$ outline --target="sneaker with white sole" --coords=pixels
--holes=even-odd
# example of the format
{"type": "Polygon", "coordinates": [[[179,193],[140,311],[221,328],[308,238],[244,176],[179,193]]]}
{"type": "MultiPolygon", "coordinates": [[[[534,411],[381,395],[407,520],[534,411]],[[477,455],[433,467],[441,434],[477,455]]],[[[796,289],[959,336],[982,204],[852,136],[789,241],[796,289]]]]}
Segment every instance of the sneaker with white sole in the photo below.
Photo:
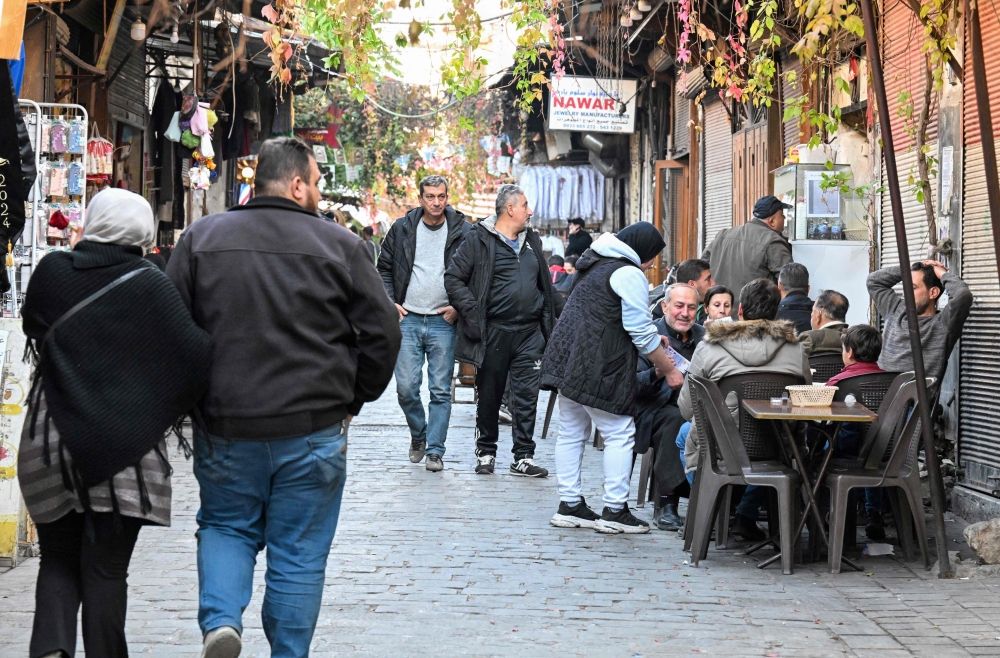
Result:
{"type": "Polygon", "coordinates": [[[478,474],[494,474],[495,455],[490,454],[477,455],[477,464],[474,471],[478,474]]]}
{"type": "Polygon", "coordinates": [[[550,521],[551,526],[565,528],[594,528],[597,522],[601,517],[588,507],[584,498],[581,497],[580,501],[574,505],[561,501],[557,512],[550,521]]]}
{"type": "Polygon", "coordinates": [[[510,473],[517,476],[538,478],[547,477],[549,471],[536,465],[535,465],[532,458],[517,459],[510,465],[510,473]]]}
{"type": "Polygon", "coordinates": [[[498,414],[498,422],[502,424],[512,424],[512,416],[510,412],[505,405],[501,405],[498,414]]]}
{"type": "Polygon", "coordinates": [[[630,534],[644,534],[650,531],[648,523],[636,517],[630,512],[627,503],[618,511],[613,511],[608,507],[604,507],[600,520],[595,523],[595,531],[608,534],[617,534],[621,533],[630,534]]]}
{"type": "Polygon", "coordinates": [[[426,440],[415,439],[411,439],[411,446],[409,450],[409,458],[412,463],[419,463],[424,458],[426,449],[426,440]]]}
{"type": "Polygon", "coordinates": [[[236,658],[240,655],[242,647],[241,637],[239,633],[235,628],[228,626],[225,626],[212,630],[205,636],[201,658],[236,658]]]}

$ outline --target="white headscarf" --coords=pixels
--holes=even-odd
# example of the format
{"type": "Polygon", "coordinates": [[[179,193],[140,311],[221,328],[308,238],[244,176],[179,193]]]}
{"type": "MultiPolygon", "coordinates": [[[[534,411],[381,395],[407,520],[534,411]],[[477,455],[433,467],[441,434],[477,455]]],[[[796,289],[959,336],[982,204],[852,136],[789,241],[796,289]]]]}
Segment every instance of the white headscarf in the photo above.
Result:
{"type": "Polygon", "coordinates": [[[127,190],[116,188],[106,188],[95,195],[88,205],[82,239],[102,243],[143,247],[153,243],[155,229],[153,212],[147,200],[139,195],[127,190]]]}

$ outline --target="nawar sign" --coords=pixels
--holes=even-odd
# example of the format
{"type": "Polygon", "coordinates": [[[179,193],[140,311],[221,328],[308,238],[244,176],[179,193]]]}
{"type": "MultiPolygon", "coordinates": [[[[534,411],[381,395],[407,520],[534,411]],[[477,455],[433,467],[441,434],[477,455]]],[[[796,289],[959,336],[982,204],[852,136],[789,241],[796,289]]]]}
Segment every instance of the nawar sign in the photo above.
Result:
{"type": "Polygon", "coordinates": [[[608,133],[633,133],[635,129],[636,97],[636,80],[592,78],[564,76],[553,80],[549,103],[548,126],[550,130],[608,133]]]}

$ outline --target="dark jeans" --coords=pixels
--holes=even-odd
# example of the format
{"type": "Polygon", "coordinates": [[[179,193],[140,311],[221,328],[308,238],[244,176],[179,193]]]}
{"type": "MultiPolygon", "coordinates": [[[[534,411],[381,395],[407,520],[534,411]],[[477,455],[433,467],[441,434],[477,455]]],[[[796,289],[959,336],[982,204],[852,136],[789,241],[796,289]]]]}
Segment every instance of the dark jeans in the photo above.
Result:
{"type": "Polygon", "coordinates": [[[533,437],[540,378],[540,365],[546,343],[538,325],[515,331],[493,326],[487,329],[484,361],[477,372],[476,383],[478,391],[476,455],[496,454],[498,439],[498,412],[503,399],[506,382],[509,373],[511,391],[508,409],[512,415],[513,453],[516,459],[533,456],[535,448],[533,437]]]}
{"type": "Polygon", "coordinates": [[[677,406],[668,404],[665,408],[659,426],[654,428],[651,435],[651,442],[655,449],[655,458],[653,469],[657,492],[660,496],[679,495],[679,491],[686,480],[684,472],[685,468],[682,459],[682,452],[677,445],[676,438],[681,427],[685,421],[677,406]]]}
{"type": "Polygon", "coordinates": [[[85,651],[88,656],[114,658],[128,656],[125,628],[127,604],[127,569],[143,521],[121,516],[117,527],[112,513],[92,513],[93,538],[88,538],[83,514],[71,512],[57,521],[37,524],[41,556],[36,588],[36,606],[29,652],[31,658],[35,658],[60,650],[67,656],[75,655],[77,632],[77,615],[82,602],[82,632],[85,651]]]}

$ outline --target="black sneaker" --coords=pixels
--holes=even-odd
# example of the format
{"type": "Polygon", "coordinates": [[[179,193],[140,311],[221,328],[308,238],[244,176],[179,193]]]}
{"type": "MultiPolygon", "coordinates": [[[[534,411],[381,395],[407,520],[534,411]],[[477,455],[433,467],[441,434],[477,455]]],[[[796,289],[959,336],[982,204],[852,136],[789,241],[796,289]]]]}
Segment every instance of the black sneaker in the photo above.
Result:
{"type": "Polygon", "coordinates": [[[585,500],[581,497],[580,501],[574,505],[561,501],[557,512],[550,521],[551,526],[565,528],[594,528],[600,516],[587,506],[585,500]]]}
{"type": "Polygon", "coordinates": [[[424,457],[426,449],[426,440],[412,439],[409,451],[409,458],[412,463],[419,463],[424,457]]]}
{"type": "Polygon", "coordinates": [[[433,472],[438,472],[443,470],[443,461],[440,455],[435,454],[431,454],[427,456],[425,464],[427,470],[433,472]]]}
{"type": "Polygon", "coordinates": [[[657,528],[664,531],[676,531],[682,528],[684,523],[684,518],[679,516],[677,509],[677,504],[669,503],[660,508],[656,521],[657,528]]]}
{"type": "Polygon", "coordinates": [[[767,534],[758,526],[756,522],[740,514],[735,514],[735,522],[731,529],[732,533],[740,536],[743,540],[753,542],[759,542],[767,539],[767,534]]]}
{"type": "Polygon", "coordinates": [[[514,461],[510,467],[510,473],[517,476],[541,478],[548,476],[548,470],[535,465],[532,458],[521,458],[514,461]]]}
{"type": "Polygon", "coordinates": [[[478,474],[493,474],[494,472],[495,456],[490,454],[477,455],[477,464],[474,471],[478,474]]]}
{"type": "Polygon", "coordinates": [[[512,424],[512,416],[510,412],[505,405],[501,405],[498,414],[498,422],[502,424],[512,424]]]}
{"type": "Polygon", "coordinates": [[[596,531],[606,534],[617,534],[621,533],[630,534],[644,534],[650,531],[649,524],[633,515],[630,511],[626,503],[619,512],[613,511],[608,507],[604,507],[600,520],[594,526],[596,531]]]}
{"type": "Polygon", "coordinates": [[[886,536],[884,522],[881,512],[876,511],[872,511],[868,522],[865,527],[866,537],[873,541],[884,541],[886,536]]]}

